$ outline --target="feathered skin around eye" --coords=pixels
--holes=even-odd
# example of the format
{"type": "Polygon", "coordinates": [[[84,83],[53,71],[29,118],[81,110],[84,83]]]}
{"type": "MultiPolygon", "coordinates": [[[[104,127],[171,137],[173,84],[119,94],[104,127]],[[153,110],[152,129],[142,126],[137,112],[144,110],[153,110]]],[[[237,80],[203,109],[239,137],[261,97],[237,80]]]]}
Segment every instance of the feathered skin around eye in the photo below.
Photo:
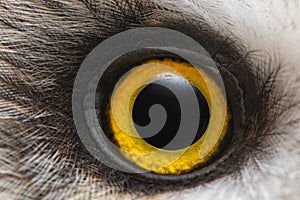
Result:
{"type": "MultiPolygon", "coordinates": [[[[61,199],[70,198],[135,199],[139,198],[160,199],[193,199],[197,198],[210,199],[259,199],[295,199],[300,195],[298,189],[300,173],[298,164],[300,159],[299,146],[300,142],[298,117],[299,85],[299,60],[300,22],[298,1],[229,1],[156,0],[146,1],[128,0],[124,1],[62,0],[2,0],[0,4],[0,167],[0,187],[1,197],[11,197],[15,199],[61,199]],[[230,162],[219,167],[196,184],[186,183],[179,185],[158,186],[154,184],[146,184],[133,180],[126,175],[109,169],[97,162],[85,151],[78,138],[73,123],[71,109],[71,98],[73,82],[80,64],[91,49],[104,39],[123,30],[143,26],[157,26],[174,28],[194,36],[212,53],[220,65],[228,66],[224,72],[242,87],[246,87],[247,83],[241,83],[238,66],[246,66],[257,69],[252,74],[258,75],[262,100],[257,107],[264,115],[253,115],[252,121],[247,122],[251,127],[246,138],[239,142],[240,148],[233,151],[230,162]],[[284,61],[286,67],[280,67],[278,60],[284,61]],[[252,48],[262,53],[248,53],[252,48]],[[246,48],[241,48],[235,43],[242,43],[246,48]]],[[[248,90],[236,89],[251,94],[248,90]]]]}

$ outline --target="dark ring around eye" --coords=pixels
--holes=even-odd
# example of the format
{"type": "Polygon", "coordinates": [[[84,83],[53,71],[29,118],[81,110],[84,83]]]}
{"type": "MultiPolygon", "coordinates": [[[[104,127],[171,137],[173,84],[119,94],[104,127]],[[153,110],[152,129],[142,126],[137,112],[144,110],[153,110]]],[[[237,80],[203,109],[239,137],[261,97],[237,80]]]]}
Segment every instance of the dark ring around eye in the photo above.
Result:
{"type": "MultiPolygon", "coordinates": [[[[79,70],[74,84],[72,100],[73,117],[77,131],[82,142],[86,148],[97,160],[110,167],[128,173],[134,173],[134,177],[140,179],[147,179],[154,182],[167,181],[180,181],[197,177],[211,172],[226,155],[224,155],[216,161],[203,168],[190,173],[178,176],[153,174],[132,164],[122,156],[118,150],[111,141],[105,131],[105,123],[100,119],[103,114],[97,108],[98,104],[95,102],[105,102],[105,98],[102,94],[108,92],[109,88],[113,86],[114,82],[111,82],[111,74],[120,76],[134,64],[141,62],[154,57],[168,57],[186,60],[194,66],[202,66],[210,76],[215,80],[218,85],[223,85],[222,78],[214,62],[207,52],[195,41],[189,37],[179,32],[167,29],[159,28],[141,28],[124,32],[116,35],[98,45],[87,57],[79,70]]],[[[225,88],[222,92],[226,96],[225,88]]]]}

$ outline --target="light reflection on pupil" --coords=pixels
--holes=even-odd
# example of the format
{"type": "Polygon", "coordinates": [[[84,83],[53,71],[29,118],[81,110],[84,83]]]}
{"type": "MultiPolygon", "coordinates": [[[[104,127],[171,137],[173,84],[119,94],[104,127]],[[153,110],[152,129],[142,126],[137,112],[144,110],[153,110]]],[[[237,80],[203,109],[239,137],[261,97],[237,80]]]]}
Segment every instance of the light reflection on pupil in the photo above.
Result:
{"type": "MultiPolygon", "coordinates": [[[[196,95],[197,99],[198,105],[200,112],[200,121],[196,123],[198,123],[198,131],[194,133],[186,132],[186,137],[175,143],[171,145],[167,145],[174,139],[178,131],[180,125],[181,119],[181,111],[180,104],[174,93],[168,88],[160,84],[158,80],[146,86],[138,95],[134,103],[132,114],[134,123],[140,126],[147,126],[154,121],[151,120],[157,121],[159,119],[151,119],[149,115],[149,110],[154,106],[160,105],[165,111],[166,115],[166,119],[165,120],[161,113],[154,116],[165,122],[164,126],[160,130],[160,131],[154,134],[147,131],[137,131],[140,136],[148,143],[155,147],[162,149],[169,150],[177,150],[182,149],[188,147],[198,141],[206,131],[209,122],[210,116],[208,103],[203,95],[196,87],[192,85],[192,87],[196,95]],[[187,138],[194,138],[193,143],[184,140],[187,138]],[[149,137],[149,134],[154,136],[149,137]]],[[[175,87],[182,89],[179,91],[185,92],[185,88],[184,84],[180,82],[180,79],[175,79],[171,83],[175,87]]],[[[191,121],[191,125],[195,123],[191,121]]]]}

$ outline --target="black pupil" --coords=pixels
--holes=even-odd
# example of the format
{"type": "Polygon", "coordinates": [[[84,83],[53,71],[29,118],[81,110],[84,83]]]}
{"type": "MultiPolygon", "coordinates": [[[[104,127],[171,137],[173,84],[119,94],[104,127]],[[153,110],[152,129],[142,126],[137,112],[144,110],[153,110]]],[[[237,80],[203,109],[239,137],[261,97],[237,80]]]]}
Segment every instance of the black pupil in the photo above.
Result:
{"type": "MultiPolygon", "coordinates": [[[[168,88],[156,81],[146,86],[138,95],[134,104],[132,114],[136,129],[139,135],[148,143],[155,147],[166,150],[179,150],[188,147],[198,141],[203,135],[207,128],[210,118],[209,107],[207,102],[203,95],[195,86],[191,85],[197,99],[197,105],[192,106],[198,106],[200,111],[200,120],[196,122],[191,121],[190,124],[198,126],[198,131],[194,132],[188,131],[184,132],[184,136],[178,139],[174,143],[174,139],[179,129],[181,121],[181,112],[180,103],[175,94],[168,88]],[[163,123],[162,127],[155,133],[149,133],[149,129],[147,130],[137,128],[137,124],[140,127],[144,127],[149,126],[150,123],[163,123]],[[164,109],[165,117],[161,114],[157,114],[153,117],[149,116],[149,112],[152,107],[158,105],[164,109]],[[192,143],[190,138],[193,138],[192,143]]],[[[184,94],[186,87],[179,81],[175,80],[171,81],[172,87],[176,87],[184,94]]]]}

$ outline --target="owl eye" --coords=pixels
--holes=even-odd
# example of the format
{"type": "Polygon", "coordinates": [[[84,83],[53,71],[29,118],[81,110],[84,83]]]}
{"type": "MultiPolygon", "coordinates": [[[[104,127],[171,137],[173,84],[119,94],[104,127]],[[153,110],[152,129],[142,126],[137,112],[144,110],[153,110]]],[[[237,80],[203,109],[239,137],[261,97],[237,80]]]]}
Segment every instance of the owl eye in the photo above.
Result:
{"type": "Polygon", "coordinates": [[[196,169],[200,166],[205,166],[217,153],[228,131],[229,115],[227,108],[226,100],[221,91],[212,79],[202,71],[187,63],[168,59],[162,60],[152,60],[138,66],[134,67],[123,77],[117,83],[107,104],[109,108],[104,109],[109,111],[108,118],[108,122],[110,129],[106,131],[110,134],[113,142],[119,147],[121,152],[127,159],[143,169],[151,171],[157,174],[177,175],[187,173],[196,169]]]}
{"type": "Polygon", "coordinates": [[[216,161],[226,147],[233,133],[233,117],[222,78],[214,62],[207,52],[196,42],[187,36],[175,31],[161,28],[144,28],[124,32],[106,40],[93,50],[82,64],[76,79],[73,92],[73,116],[78,133],[84,145],[93,156],[103,163],[118,170],[131,173],[138,173],[151,179],[158,179],[162,177],[172,178],[194,176],[210,164],[216,161]]]}

